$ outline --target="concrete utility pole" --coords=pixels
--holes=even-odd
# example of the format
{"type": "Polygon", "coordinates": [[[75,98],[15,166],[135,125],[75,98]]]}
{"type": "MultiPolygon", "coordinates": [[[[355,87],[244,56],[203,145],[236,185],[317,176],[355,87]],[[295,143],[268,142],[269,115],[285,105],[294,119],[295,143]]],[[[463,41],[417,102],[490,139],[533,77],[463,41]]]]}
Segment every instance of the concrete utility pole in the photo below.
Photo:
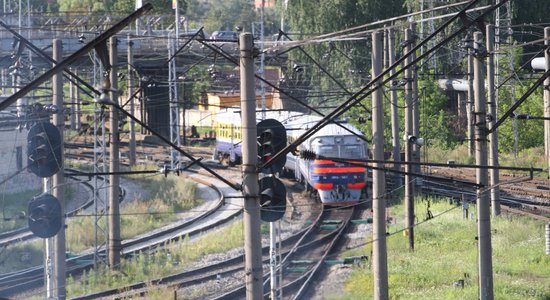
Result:
{"type": "MultiPolygon", "coordinates": [[[[121,249],[120,228],[120,214],[119,210],[120,192],[119,188],[120,184],[120,179],[118,174],[119,170],[120,151],[119,150],[120,137],[119,128],[119,113],[118,109],[111,105],[110,108],[110,123],[111,141],[109,149],[110,154],[110,158],[109,193],[109,207],[108,211],[109,229],[108,253],[109,265],[112,270],[117,270],[120,266],[120,253],[121,249]]],[[[110,55],[111,69],[109,73],[111,85],[110,98],[113,103],[118,103],[118,94],[117,90],[118,86],[117,66],[117,48],[118,40],[114,37],[110,37],[110,55]]],[[[104,91],[107,93],[110,91],[104,91]]]]}
{"type": "Polygon", "coordinates": [[[471,33],[468,33],[466,38],[467,56],[467,71],[468,89],[466,106],[467,126],[467,132],[468,154],[470,157],[474,155],[475,146],[474,142],[474,130],[472,114],[472,106],[474,101],[473,78],[473,58],[472,37],[471,33]]]}
{"type": "Polygon", "coordinates": [[[69,91],[70,111],[70,129],[72,130],[76,130],[76,116],[77,118],[76,111],[76,101],[75,92],[76,86],[75,82],[71,81],[69,84],[69,91]]]}
{"type": "Polygon", "coordinates": [[[240,78],[241,102],[242,154],[242,158],[244,209],[245,255],[245,270],[246,300],[263,299],[263,278],[261,244],[259,193],[257,165],[257,142],[255,84],[254,76],[253,37],[251,33],[247,32],[241,34],[239,43],[240,47],[240,78]]]}
{"type": "MultiPolygon", "coordinates": [[[[491,128],[495,125],[498,117],[495,84],[494,48],[494,25],[486,25],[486,46],[488,54],[487,61],[488,59],[487,68],[487,84],[488,110],[489,118],[488,122],[491,128]]],[[[493,217],[501,214],[500,203],[499,173],[499,169],[490,169],[491,202],[492,213],[493,217]]],[[[488,138],[490,142],[489,147],[489,165],[497,167],[499,165],[498,156],[498,129],[489,134],[488,138]]]]}
{"type": "MultiPolygon", "coordinates": [[[[414,169],[409,162],[412,162],[413,150],[413,146],[408,137],[413,135],[413,81],[412,83],[413,72],[411,68],[405,69],[405,78],[406,82],[405,91],[405,133],[404,137],[405,147],[405,196],[405,206],[407,230],[409,241],[409,249],[414,251],[414,176],[411,175],[414,169]]],[[[410,28],[405,30],[405,39],[407,43],[405,50],[406,53],[410,52],[413,47],[411,42],[412,38],[412,31],[410,28]]],[[[407,66],[412,61],[412,57],[410,55],[406,60],[407,66]]]]}
{"type": "MultiPolygon", "coordinates": [[[[485,168],[476,168],[476,180],[478,185],[477,192],[478,253],[479,271],[479,291],[481,300],[493,300],[493,294],[492,256],[491,243],[490,204],[488,185],[488,170],[485,168]]],[[[475,138],[476,143],[475,148],[476,166],[487,166],[487,140],[486,135],[487,129],[486,106],[483,57],[478,56],[474,60],[473,66],[474,84],[474,92],[475,100],[474,105],[475,113],[474,111],[475,138]]],[[[481,32],[474,32],[474,49],[478,50],[482,50],[483,44],[483,36],[481,32]]]]}
{"type": "MultiPolygon", "coordinates": [[[[417,65],[415,64],[410,67],[411,71],[412,89],[412,135],[419,139],[420,136],[420,118],[419,97],[417,69],[417,65]]],[[[420,145],[417,143],[413,143],[412,157],[412,161],[419,163],[420,161],[420,145]]],[[[409,49],[415,48],[417,35],[416,34],[416,23],[413,21],[410,25],[411,33],[411,44],[409,49]]],[[[414,173],[420,174],[421,166],[419,164],[411,166],[414,173]]],[[[415,187],[419,185],[421,181],[418,177],[413,178],[415,185],[415,187]]],[[[410,57],[411,61],[416,60],[416,52],[413,52],[410,57]]]]}
{"type": "MultiPolygon", "coordinates": [[[[386,220],[385,216],[386,210],[384,171],[380,169],[374,169],[372,174],[373,178],[373,190],[372,194],[373,200],[373,256],[374,294],[374,299],[378,300],[389,299],[388,284],[387,258],[386,235],[386,220]]],[[[378,161],[382,161],[384,157],[383,149],[384,145],[384,132],[383,95],[382,86],[380,81],[374,84],[377,88],[372,92],[372,125],[373,137],[372,141],[373,147],[372,151],[374,160],[378,161]]],[[[377,77],[382,71],[382,63],[383,55],[382,51],[383,37],[380,31],[377,31],[372,34],[372,63],[373,61],[372,74],[373,78],[377,77]]],[[[383,163],[375,163],[374,166],[378,168],[383,168],[383,163]]]]}
{"type": "Polygon", "coordinates": [[[467,117],[466,109],[467,95],[465,92],[457,90],[457,111],[459,120],[462,120],[467,117]]]}
{"type": "MultiPolygon", "coordinates": [[[[75,100],[74,100],[76,103],[76,112],[75,110],[76,119],[75,130],[79,131],[80,129],[81,131],[81,118],[80,120],[81,112],[80,90],[79,88],[75,86],[75,100]]],[[[78,69],[75,69],[74,73],[77,75],[78,75],[78,69]]]]}
{"type": "MultiPolygon", "coordinates": [[[[53,248],[54,252],[52,259],[54,268],[53,276],[54,286],[53,294],[55,299],[62,300],[66,298],[66,259],[65,254],[66,250],[65,243],[65,220],[63,216],[61,219],[62,225],[61,229],[54,238],[53,248]]],[[[53,123],[58,129],[61,137],[61,141],[64,141],[63,87],[63,80],[62,71],[52,77],[53,99],[53,104],[59,108],[57,113],[53,114],[53,123]]],[[[65,190],[64,169],[62,162],[64,161],[63,143],[61,143],[61,167],[59,171],[52,176],[53,190],[52,195],[58,199],[61,205],[61,209],[64,214],[65,211],[65,203],[64,194],[65,190]]],[[[57,62],[62,61],[62,44],[60,39],[53,39],[53,59],[57,62]]]]}
{"type": "MultiPolygon", "coordinates": [[[[546,78],[543,85],[544,87],[544,95],[543,93],[544,101],[544,112],[545,122],[544,120],[545,135],[546,155],[548,159],[548,165],[550,166],[550,78],[546,78]]],[[[550,31],[550,27],[545,27],[544,31],[544,35],[546,50],[544,55],[545,59],[545,72],[549,72],[547,71],[550,70],[550,47],[550,31]]],[[[550,177],[550,168],[549,169],[549,179],[550,177]]]]}
{"type": "MultiPolygon", "coordinates": [[[[401,170],[401,165],[397,163],[401,161],[400,152],[400,144],[399,123],[398,104],[397,85],[391,85],[393,86],[390,90],[390,99],[391,105],[390,109],[391,113],[392,143],[393,150],[392,153],[393,159],[396,163],[394,165],[394,170],[401,170]]],[[[388,39],[387,43],[388,47],[388,65],[390,66],[395,63],[395,32],[393,28],[389,28],[387,31],[387,35],[388,39]]],[[[395,172],[396,186],[400,177],[399,174],[395,172]]],[[[390,72],[390,76],[394,75],[397,70],[393,69],[390,72]]]]}
{"type": "MultiPolygon", "coordinates": [[[[128,37],[127,60],[128,60],[127,73],[128,97],[132,97],[134,93],[134,77],[133,75],[135,71],[132,69],[134,68],[133,61],[133,42],[130,34],[128,37]]],[[[136,149],[135,126],[135,121],[130,118],[129,135],[130,133],[129,142],[129,160],[130,166],[134,166],[136,163],[136,149]]],[[[135,98],[131,98],[133,99],[129,99],[130,109],[130,114],[135,116],[135,98]]]]}
{"type": "Polygon", "coordinates": [[[389,29],[386,28],[386,26],[384,26],[383,31],[383,68],[384,70],[388,68],[389,66],[389,51],[390,53],[389,44],[389,29]]]}

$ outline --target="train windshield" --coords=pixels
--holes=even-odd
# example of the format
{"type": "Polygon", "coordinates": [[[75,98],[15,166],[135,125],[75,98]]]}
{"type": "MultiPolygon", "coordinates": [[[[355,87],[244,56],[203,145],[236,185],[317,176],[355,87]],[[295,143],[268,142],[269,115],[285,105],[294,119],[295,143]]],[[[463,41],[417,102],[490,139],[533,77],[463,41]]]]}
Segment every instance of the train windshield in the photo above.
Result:
{"type": "Polygon", "coordinates": [[[337,146],[333,145],[320,145],[317,151],[316,152],[320,155],[330,157],[338,157],[338,150],[337,146]]]}
{"type": "Polygon", "coordinates": [[[328,157],[353,158],[360,158],[365,156],[363,152],[363,147],[360,145],[318,145],[316,152],[320,155],[328,157]]]}
{"type": "Polygon", "coordinates": [[[362,149],[363,148],[358,145],[340,145],[340,157],[347,158],[359,158],[364,157],[363,152],[362,154],[362,149]]]}

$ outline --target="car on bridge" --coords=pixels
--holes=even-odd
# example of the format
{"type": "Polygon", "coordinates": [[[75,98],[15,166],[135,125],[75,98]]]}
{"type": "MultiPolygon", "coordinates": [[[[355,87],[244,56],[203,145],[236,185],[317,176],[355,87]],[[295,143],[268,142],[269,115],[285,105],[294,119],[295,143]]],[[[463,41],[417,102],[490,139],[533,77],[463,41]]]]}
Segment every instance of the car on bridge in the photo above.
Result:
{"type": "Polygon", "coordinates": [[[239,37],[239,36],[238,32],[232,31],[214,31],[211,36],[210,39],[215,40],[222,40],[237,41],[239,37]]]}

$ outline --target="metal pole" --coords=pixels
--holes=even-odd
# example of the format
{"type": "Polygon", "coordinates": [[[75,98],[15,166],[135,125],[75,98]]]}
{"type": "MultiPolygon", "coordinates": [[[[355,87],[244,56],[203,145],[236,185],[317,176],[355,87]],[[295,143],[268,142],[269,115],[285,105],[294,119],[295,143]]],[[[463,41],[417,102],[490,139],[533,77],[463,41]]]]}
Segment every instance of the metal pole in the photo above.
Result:
{"type": "Polygon", "coordinates": [[[467,74],[468,88],[466,105],[467,127],[467,132],[468,154],[470,157],[474,155],[474,150],[475,148],[473,134],[474,136],[474,130],[472,118],[472,107],[474,99],[473,80],[473,62],[472,37],[471,33],[468,33],[466,39],[468,57],[467,60],[467,74]]]}
{"type": "MultiPolygon", "coordinates": [[[[135,74],[133,63],[133,42],[130,35],[128,35],[128,43],[127,56],[128,64],[127,73],[128,96],[131,97],[134,93],[134,72],[135,74]]],[[[129,141],[129,160],[130,166],[134,166],[136,163],[136,149],[135,126],[135,121],[132,119],[130,119],[129,134],[130,134],[129,141]]],[[[130,99],[130,114],[135,115],[135,98],[130,99]]]]}
{"type": "Polygon", "coordinates": [[[255,93],[253,46],[253,35],[248,32],[240,34],[240,53],[241,101],[242,147],[243,161],[242,168],[243,172],[244,220],[245,242],[245,271],[246,299],[250,300],[263,299],[263,278],[261,247],[260,220],[259,194],[257,164],[257,143],[256,114],[255,110],[256,106],[255,93]]]}
{"type": "MultiPolygon", "coordinates": [[[[489,192],[486,188],[488,181],[488,169],[479,167],[476,171],[476,178],[477,184],[481,186],[477,188],[478,250],[480,299],[485,300],[493,300],[493,295],[492,257],[491,242],[490,205],[489,192]]],[[[485,89],[484,82],[484,74],[483,57],[476,57],[473,64],[474,78],[474,117],[476,149],[475,154],[476,164],[482,166],[487,165],[487,140],[486,135],[487,129],[485,89]]],[[[481,32],[475,32],[474,37],[474,48],[479,51],[483,46],[483,36],[481,32]]]]}
{"type": "MultiPolygon", "coordinates": [[[[496,123],[498,116],[495,85],[494,47],[494,25],[486,25],[486,44],[488,55],[487,60],[487,80],[488,113],[490,117],[488,121],[490,126],[493,127],[496,123]]],[[[499,183],[499,170],[495,168],[490,170],[490,185],[492,188],[490,193],[491,199],[492,215],[496,216],[501,214],[500,203],[500,189],[498,185],[499,183]]],[[[497,167],[499,165],[498,156],[498,130],[497,130],[490,133],[488,137],[490,142],[489,147],[489,165],[497,167]]]]}
{"type": "MultiPolygon", "coordinates": [[[[66,297],[66,267],[65,254],[66,250],[65,241],[65,220],[62,216],[61,221],[63,226],[54,238],[53,246],[54,250],[53,258],[53,276],[54,286],[53,295],[59,300],[64,300],[66,297]]],[[[64,139],[64,129],[63,96],[63,80],[62,71],[52,76],[53,102],[59,109],[57,113],[53,114],[53,122],[60,132],[62,142],[64,139]]],[[[58,199],[61,205],[62,212],[65,212],[65,201],[64,196],[65,188],[64,171],[63,164],[64,158],[63,143],[61,143],[61,161],[58,162],[61,166],[60,170],[52,176],[53,190],[52,195],[58,199]]],[[[55,61],[62,61],[62,43],[60,39],[53,39],[53,57],[55,61]]]]}
{"type": "MultiPolygon", "coordinates": [[[[374,286],[374,299],[379,300],[389,298],[388,285],[387,258],[386,235],[386,223],[385,212],[386,208],[385,191],[384,173],[381,169],[384,165],[381,163],[374,163],[377,169],[373,170],[373,190],[372,194],[373,200],[373,264],[374,286]]],[[[383,92],[380,82],[376,82],[377,87],[372,94],[372,125],[373,137],[372,141],[373,147],[372,151],[374,160],[383,160],[384,135],[383,92]]],[[[382,49],[383,37],[380,31],[377,31],[372,34],[372,47],[373,45],[372,58],[373,65],[372,72],[372,77],[375,78],[382,72],[382,49]]]]}
{"type": "MultiPolygon", "coordinates": [[[[393,159],[396,163],[401,161],[400,148],[399,120],[398,105],[398,97],[396,88],[391,88],[390,93],[390,99],[391,105],[390,109],[391,113],[392,138],[393,154],[393,159]]],[[[389,28],[388,31],[388,64],[392,66],[395,62],[395,32],[393,28],[389,28]]],[[[398,173],[395,173],[396,182],[395,180],[395,185],[399,187],[398,180],[400,177],[398,173]]],[[[397,163],[393,165],[395,170],[401,170],[401,165],[397,163]]],[[[390,70],[390,77],[395,74],[395,69],[390,70]]]]}
{"type": "MultiPolygon", "coordinates": [[[[46,286],[46,299],[51,299],[55,297],[54,292],[55,288],[54,271],[55,268],[53,258],[55,255],[54,244],[55,242],[53,237],[44,239],[44,249],[45,247],[44,256],[44,275],[46,286]]],[[[43,178],[43,192],[47,193],[51,193],[52,187],[52,182],[51,178],[43,178]]]]}
{"type": "MultiPolygon", "coordinates": [[[[180,142],[180,138],[179,113],[179,109],[177,87],[176,59],[176,57],[173,57],[169,63],[169,94],[170,128],[170,141],[178,146],[181,146],[180,142]]],[[[179,159],[179,152],[175,149],[170,149],[171,155],[171,169],[174,170],[179,159]]],[[[171,40],[173,39],[169,38],[167,44],[168,42],[168,56],[171,57],[173,56],[176,50],[175,44],[177,39],[171,40]]],[[[185,131],[184,134],[185,137],[185,131]]]]}
{"type": "MultiPolygon", "coordinates": [[[[412,79],[413,73],[410,67],[405,72],[406,87],[405,88],[405,100],[406,104],[405,111],[405,157],[406,162],[412,162],[412,153],[413,151],[411,142],[408,140],[408,136],[413,135],[413,84],[412,79]]],[[[409,242],[409,249],[414,251],[414,182],[413,184],[414,177],[411,175],[413,171],[413,166],[410,164],[405,164],[405,205],[407,230],[409,242]]],[[[405,30],[405,40],[408,42],[405,50],[407,53],[412,50],[412,45],[410,42],[412,38],[412,31],[410,28],[405,30]]],[[[410,55],[406,62],[408,65],[412,61],[410,55]]]]}
{"type": "MultiPolygon", "coordinates": [[[[545,122],[544,120],[545,128],[545,141],[546,141],[545,145],[547,145],[546,150],[546,155],[548,159],[548,165],[550,166],[550,78],[546,78],[543,85],[544,87],[544,95],[543,93],[544,101],[544,112],[545,122]]],[[[545,46],[547,47],[544,55],[545,59],[545,72],[549,72],[547,71],[550,70],[550,51],[548,47],[550,46],[550,27],[545,27],[544,32],[545,46]]],[[[550,168],[549,169],[549,180],[550,178],[550,168]]]]}
{"type": "MultiPolygon", "coordinates": [[[[120,268],[120,253],[121,249],[120,228],[120,216],[119,209],[120,193],[119,186],[120,179],[118,174],[119,170],[119,145],[120,141],[119,126],[119,113],[117,108],[111,105],[110,108],[110,123],[111,141],[109,149],[110,153],[110,172],[112,173],[109,177],[109,214],[108,218],[109,222],[109,233],[108,250],[109,264],[110,268],[114,270],[120,268]]],[[[110,95],[111,101],[118,104],[118,94],[117,90],[118,86],[117,66],[117,47],[118,41],[116,37],[110,37],[110,60],[112,67],[110,73],[111,90],[110,95]]]]}
{"type": "Polygon", "coordinates": [[[277,274],[278,264],[278,252],[276,240],[277,234],[277,229],[276,222],[270,222],[270,279],[271,289],[270,293],[271,297],[270,299],[274,300],[281,299],[278,294],[279,288],[279,283],[277,274]]]}
{"type": "MultiPolygon", "coordinates": [[[[173,84],[174,91],[174,100],[176,103],[176,120],[175,125],[177,133],[177,146],[187,145],[186,128],[186,121],[185,108],[188,103],[183,102],[182,106],[181,125],[180,129],[180,107],[179,102],[178,81],[176,61],[176,56],[173,59],[173,75],[174,85],[173,84]],[[182,138],[180,138],[180,132],[183,132],[182,138]]],[[[174,47],[172,55],[176,55],[177,48],[179,50],[180,24],[179,1],[174,1],[175,7],[175,36],[174,47]]],[[[178,152],[178,158],[180,155],[178,152]]],[[[185,100],[185,98],[182,99],[185,100]]]]}

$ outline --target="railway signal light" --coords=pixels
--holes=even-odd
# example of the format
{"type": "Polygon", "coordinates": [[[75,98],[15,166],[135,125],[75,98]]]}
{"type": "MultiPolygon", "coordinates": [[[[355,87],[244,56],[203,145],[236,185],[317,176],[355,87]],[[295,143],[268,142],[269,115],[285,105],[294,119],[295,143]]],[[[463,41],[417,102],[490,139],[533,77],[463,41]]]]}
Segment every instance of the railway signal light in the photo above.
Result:
{"type": "MultiPolygon", "coordinates": [[[[278,121],[273,119],[266,119],[257,124],[258,151],[259,163],[262,165],[272,160],[273,156],[280,151],[286,146],[287,140],[286,130],[282,124],[278,121]]],[[[270,174],[281,171],[286,162],[286,156],[282,156],[272,163],[271,166],[267,168],[262,168],[261,173],[270,174]]]]}
{"type": "Polygon", "coordinates": [[[413,135],[406,135],[405,133],[404,137],[404,141],[408,142],[412,144],[416,144],[416,145],[420,146],[424,145],[424,139],[413,135]]]}
{"type": "Polygon", "coordinates": [[[28,203],[28,226],[32,233],[37,236],[43,238],[49,238],[54,236],[58,233],[62,226],[62,213],[61,206],[57,198],[50,194],[44,193],[35,197],[28,203]]]}
{"type": "Polygon", "coordinates": [[[283,183],[278,179],[272,176],[266,176],[259,180],[260,194],[260,217],[262,221],[269,222],[273,222],[281,219],[284,215],[286,208],[286,189],[283,183]]]}
{"type": "Polygon", "coordinates": [[[59,130],[55,126],[48,122],[40,122],[31,127],[27,139],[28,166],[31,172],[42,178],[49,177],[58,172],[62,164],[61,142],[61,136],[59,130]]]}

